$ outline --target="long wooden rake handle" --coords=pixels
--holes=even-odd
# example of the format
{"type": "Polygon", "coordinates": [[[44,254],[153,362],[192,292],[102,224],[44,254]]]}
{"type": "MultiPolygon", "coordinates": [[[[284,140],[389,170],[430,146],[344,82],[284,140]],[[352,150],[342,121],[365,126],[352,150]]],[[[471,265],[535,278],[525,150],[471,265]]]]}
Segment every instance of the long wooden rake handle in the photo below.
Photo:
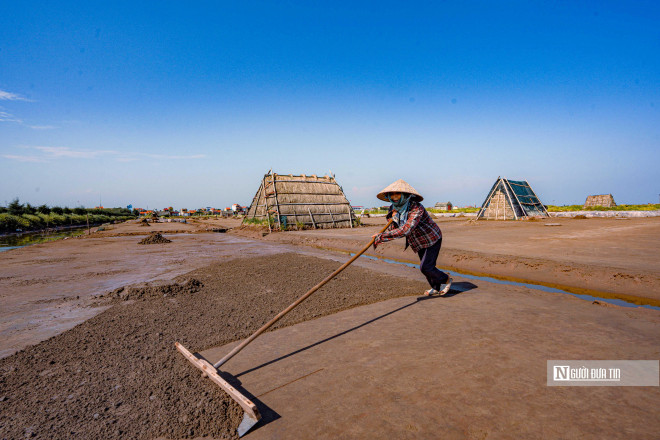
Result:
{"type": "MultiPolygon", "coordinates": [[[[213,365],[214,368],[218,368],[234,356],[249,344],[262,333],[272,326],[280,319],[292,310],[342,271],[351,264],[359,257],[368,250],[370,246],[375,242],[373,237],[370,242],[360,251],[356,254],[348,261],[298,299],[284,310],[277,315],[234,349],[213,365]]],[[[391,218],[384,228],[379,232],[382,233],[392,224],[393,220],[391,218]]]]}

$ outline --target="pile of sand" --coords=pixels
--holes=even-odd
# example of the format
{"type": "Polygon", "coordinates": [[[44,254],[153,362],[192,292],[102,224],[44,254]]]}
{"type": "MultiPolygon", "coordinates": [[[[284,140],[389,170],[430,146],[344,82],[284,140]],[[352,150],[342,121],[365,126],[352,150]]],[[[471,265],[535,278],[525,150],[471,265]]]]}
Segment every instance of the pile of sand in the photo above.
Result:
{"type": "Polygon", "coordinates": [[[145,226],[149,227],[150,225],[146,218],[145,220],[144,217],[139,223],[140,226],[145,226]]]}
{"type": "Polygon", "coordinates": [[[172,241],[171,240],[164,238],[159,232],[153,231],[150,235],[139,242],[138,244],[154,244],[169,243],[172,241]]]}
{"type": "Polygon", "coordinates": [[[184,294],[190,294],[198,292],[204,286],[202,282],[193,278],[181,283],[162,285],[147,285],[140,287],[121,287],[108,294],[107,298],[114,300],[126,301],[129,300],[143,300],[160,297],[173,297],[184,294]]]}

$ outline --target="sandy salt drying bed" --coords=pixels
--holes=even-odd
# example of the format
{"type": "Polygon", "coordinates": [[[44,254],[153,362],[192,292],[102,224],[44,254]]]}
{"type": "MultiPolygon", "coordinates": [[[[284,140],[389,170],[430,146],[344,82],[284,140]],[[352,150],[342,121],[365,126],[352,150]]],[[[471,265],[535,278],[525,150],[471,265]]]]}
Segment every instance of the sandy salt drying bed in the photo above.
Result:
{"type": "MultiPolygon", "coordinates": [[[[289,254],[272,256],[217,263],[190,273],[178,279],[176,285],[118,289],[101,300],[114,305],[110,309],[66,332],[0,361],[0,438],[152,438],[160,436],[171,438],[210,436],[217,438],[233,438],[243,411],[208,379],[204,379],[174,348],[174,342],[179,341],[192,350],[200,350],[244,338],[339,266],[338,262],[289,254]]],[[[349,308],[398,296],[419,294],[425,288],[424,284],[388,276],[351,266],[274,327],[277,328],[349,308]]]]}

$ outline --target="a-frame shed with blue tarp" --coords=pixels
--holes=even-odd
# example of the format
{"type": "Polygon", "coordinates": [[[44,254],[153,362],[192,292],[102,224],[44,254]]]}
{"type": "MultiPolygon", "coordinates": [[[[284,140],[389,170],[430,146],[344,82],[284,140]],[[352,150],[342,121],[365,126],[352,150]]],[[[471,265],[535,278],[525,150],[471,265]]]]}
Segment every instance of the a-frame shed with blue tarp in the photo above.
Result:
{"type": "Polygon", "coordinates": [[[545,207],[541,202],[527,181],[516,181],[498,177],[481,207],[477,217],[479,219],[508,220],[516,220],[535,216],[550,217],[545,207]]]}

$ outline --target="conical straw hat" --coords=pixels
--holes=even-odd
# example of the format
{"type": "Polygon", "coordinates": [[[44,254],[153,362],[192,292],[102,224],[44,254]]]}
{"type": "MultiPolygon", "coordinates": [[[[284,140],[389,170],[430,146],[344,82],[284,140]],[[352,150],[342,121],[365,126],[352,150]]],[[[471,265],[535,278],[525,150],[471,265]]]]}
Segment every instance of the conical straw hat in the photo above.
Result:
{"type": "Polygon", "coordinates": [[[402,179],[399,179],[385,188],[380,192],[378,193],[377,198],[384,201],[389,201],[386,195],[388,193],[396,192],[412,194],[416,197],[418,201],[422,201],[423,197],[409,184],[402,179]]]}

